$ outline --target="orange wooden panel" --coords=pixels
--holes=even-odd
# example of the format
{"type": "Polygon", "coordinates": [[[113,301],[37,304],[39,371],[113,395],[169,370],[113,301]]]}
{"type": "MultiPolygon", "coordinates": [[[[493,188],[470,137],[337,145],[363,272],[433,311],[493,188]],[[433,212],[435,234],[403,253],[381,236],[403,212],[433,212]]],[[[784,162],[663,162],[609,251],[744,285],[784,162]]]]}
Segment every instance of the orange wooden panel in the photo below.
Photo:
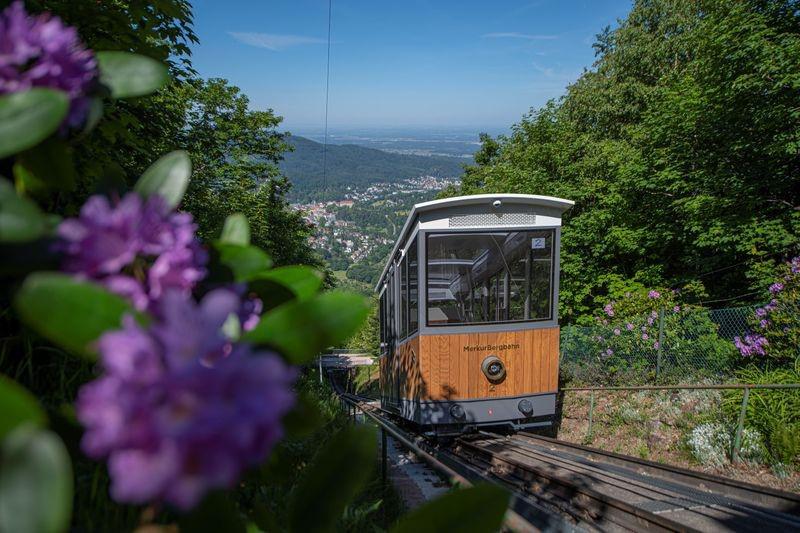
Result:
{"type": "Polygon", "coordinates": [[[555,392],[558,382],[558,367],[559,327],[510,332],[490,333],[469,333],[453,335],[423,335],[398,346],[401,379],[408,381],[408,386],[400,389],[406,398],[437,399],[456,399],[513,396],[542,392],[555,392]],[[490,355],[496,355],[505,363],[508,377],[501,384],[491,384],[481,372],[481,362],[490,355]]]}

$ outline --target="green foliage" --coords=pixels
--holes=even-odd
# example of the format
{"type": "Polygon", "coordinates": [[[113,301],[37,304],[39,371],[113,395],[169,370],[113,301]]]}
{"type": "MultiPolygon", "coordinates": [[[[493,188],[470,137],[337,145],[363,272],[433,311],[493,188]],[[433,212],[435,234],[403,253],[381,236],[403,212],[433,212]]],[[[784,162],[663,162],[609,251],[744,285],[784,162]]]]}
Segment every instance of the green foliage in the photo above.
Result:
{"type": "MultiPolygon", "coordinates": [[[[590,327],[569,327],[564,329],[562,372],[566,379],[589,385],[606,384],[628,385],[654,383],[657,377],[660,383],[683,383],[696,382],[704,378],[723,379],[730,375],[736,367],[737,353],[731,340],[720,335],[720,327],[707,309],[684,303],[684,298],[691,298],[691,291],[650,290],[625,283],[626,291],[606,304],[594,319],[595,325],[590,327]]],[[[619,287],[612,285],[612,293],[618,294],[619,287]]]]}
{"type": "Polygon", "coordinates": [[[119,328],[123,315],[135,313],[128,301],[91,282],[79,281],[65,274],[41,272],[29,275],[15,297],[15,307],[22,321],[52,342],[68,351],[87,357],[94,357],[95,349],[92,343],[98,339],[103,332],[119,328]]]}
{"type": "MultiPolygon", "coordinates": [[[[788,463],[800,461],[800,389],[751,389],[749,395],[745,423],[759,430],[766,438],[769,451],[776,462],[788,463]]],[[[737,372],[738,382],[750,384],[800,384],[800,370],[796,368],[761,368],[751,366],[737,372]]],[[[723,408],[728,420],[736,420],[741,407],[743,391],[726,391],[723,396],[723,408]]]]}
{"type": "Polygon", "coordinates": [[[564,97],[526,115],[506,138],[484,139],[484,146],[463,178],[460,193],[502,192],[547,194],[572,199],[577,205],[565,215],[562,242],[561,316],[571,322],[587,316],[609,296],[613,282],[625,281],[650,286],[680,286],[687,280],[702,280],[710,300],[746,301],[769,284],[767,273],[776,262],[795,253],[800,241],[800,217],[797,178],[798,133],[800,126],[800,35],[797,10],[788,1],[644,0],[635,2],[629,15],[616,28],[597,35],[597,63],[569,87],[564,97]]]}
{"type": "Polygon", "coordinates": [[[0,449],[0,530],[24,533],[57,533],[68,529],[72,504],[72,474],[69,456],[61,440],[54,433],[25,426],[17,429],[3,439],[0,449]]]}
{"type": "Polygon", "coordinates": [[[236,213],[226,218],[220,237],[220,241],[224,243],[231,244],[241,245],[245,246],[250,244],[250,235],[249,224],[245,216],[240,213],[236,213]]]}
{"type": "Polygon", "coordinates": [[[374,429],[368,426],[344,428],[323,447],[308,468],[304,478],[294,491],[290,504],[290,530],[300,532],[333,531],[345,508],[367,481],[373,468],[377,449],[377,440],[374,429]],[[314,512],[309,512],[309,502],[313,502],[314,512]]]}
{"type": "Polygon", "coordinates": [[[362,296],[338,291],[331,291],[305,301],[292,301],[278,307],[263,317],[256,327],[244,335],[244,340],[273,347],[277,349],[294,364],[303,364],[329,346],[335,346],[347,340],[359,327],[369,312],[369,306],[362,296]]]}
{"type": "Polygon", "coordinates": [[[365,186],[375,182],[400,181],[425,175],[456,177],[461,175],[464,160],[456,157],[398,154],[356,145],[342,145],[328,144],[327,149],[327,183],[323,184],[322,154],[323,148],[322,144],[303,137],[293,137],[287,140],[293,150],[287,154],[280,166],[292,182],[294,189],[292,196],[294,200],[318,200],[332,198],[340,198],[346,187],[365,186]]]}
{"type": "Polygon", "coordinates": [[[46,416],[33,395],[23,387],[9,378],[0,374],[0,410],[4,414],[0,421],[0,441],[6,437],[11,431],[24,424],[33,427],[43,427],[46,422],[46,416]]]}
{"type": "Polygon", "coordinates": [[[68,112],[69,102],[66,94],[51,89],[38,88],[19,93],[14,93],[0,96],[0,159],[34,146],[45,139],[56,131],[68,112]]]}
{"type": "Polygon", "coordinates": [[[174,208],[178,205],[183,197],[189,183],[192,171],[189,155],[184,151],[173,151],[160,158],[147,168],[135,185],[134,190],[145,197],[157,194],[164,198],[169,206],[174,208]]]}
{"type": "Polygon", "coordinates": [[[501,487],[487,484],[453,491],[446,495],[425,504],[405,517],[392,529],[392,533],[413,533],[450,531],[454,524],[459,524],[458,531],[469,533],[492,533],[500,530],[510,498],[509,493],[501,487]]]}
{"type": "Polygon", "coordinates": [[[213,493],[206,497],[197,508],[180,519],[179,524],[181,530],[194,533],[215,533],[220,532],[245,533],[246,528],[233,501],[223,493],[213,493]]]}
{"type": "Polygon", "coordinates": [[[146,56],[120,51],[97,52],[96,57],[100,74],[100,82],[108,88],[113,98],[124,98],[135,97],[149,94],[160,88],[168,82],[169,78],[168,68],[161,62],[146,56]]]}
{"type": "Polygon", "coordinates": [[[0,180],[0,242],[22,242],[31,241],[43,236],[47,229],[46,219],[36,204],[25,198],[17,195],[12,185],[4,180],[0,180]]]}

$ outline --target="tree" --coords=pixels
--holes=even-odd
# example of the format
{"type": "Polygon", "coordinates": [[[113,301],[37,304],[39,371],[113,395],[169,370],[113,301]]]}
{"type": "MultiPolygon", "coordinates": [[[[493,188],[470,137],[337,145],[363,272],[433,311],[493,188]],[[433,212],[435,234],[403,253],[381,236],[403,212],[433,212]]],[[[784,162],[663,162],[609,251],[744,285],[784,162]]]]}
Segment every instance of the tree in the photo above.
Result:
{"type": "Polygon", "coordinates": [[[708,295],[702,299],[725,304],[751,301],[752,294],[767,287],[774,264],[795,254],[800,240],[800,90],[800,15],[794,1],[641,0],[617,29],[606,29],[598,36],[596,64],[569,87],[564,97],[526,115],[508,137],[483,138],[483,149],[463,178],[460,193],[501,192],[548,194],[576,200],[576,206],[564,216],[561,305],[567,320],[584,320],[605,301],[635,286],[678,286],[696,279],[704,283],[708,295]]]}

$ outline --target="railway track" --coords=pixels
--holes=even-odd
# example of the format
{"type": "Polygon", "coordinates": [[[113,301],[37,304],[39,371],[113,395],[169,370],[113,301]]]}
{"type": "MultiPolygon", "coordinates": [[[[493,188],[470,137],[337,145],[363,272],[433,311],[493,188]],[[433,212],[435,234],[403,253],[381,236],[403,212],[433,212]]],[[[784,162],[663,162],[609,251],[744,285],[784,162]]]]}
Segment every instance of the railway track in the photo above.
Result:
{"type": "Polygon", "coordinates": [[[578,527],[608,531],[785,531],[800,530],[800,496],[606,452],[529,434],[521,434],[508,437],[483,432],[476,436],[460,438],[453,446],[452,453],[503,484],[536,500],[540,504],[568,515],[578,527]]]}
{"type": "Polygon", "coordinates": [[[486,432],[460,437],[447,444],[426,440],[395,425],[387,413],[357,397],[342,395],[383,427],[391,429],[417,448],[417,453],[428,454],[428,463],[438,462],[450,478],[454,474],[473,482],[486,480],[504,485],[515,495],[512,501],[513,521],[506,524],[513,530],[580,531],[759,531],[800,531],[800,496],[759,486],[621,455],[527,433],[507,436],[486,432]]]}

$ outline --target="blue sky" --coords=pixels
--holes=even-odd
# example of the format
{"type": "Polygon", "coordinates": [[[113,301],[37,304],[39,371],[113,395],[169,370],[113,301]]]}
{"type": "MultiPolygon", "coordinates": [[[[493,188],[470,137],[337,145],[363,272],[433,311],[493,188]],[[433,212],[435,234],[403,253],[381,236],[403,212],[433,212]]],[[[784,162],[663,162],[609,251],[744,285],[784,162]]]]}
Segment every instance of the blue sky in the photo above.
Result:
{"type": "MultiPolygon", "coordinates": [[[[552,0],[482,1],[404,0],[333,0],[330,103],[329,120],[331,129],[357,127],[420,127],[482,129],[506,129],[528,110],[558,96],[595,60],[591,45],[595,36],[605,25],[613,25],[630,10],[630,0],[562,1],[552,0]]],[[[203,77],[224,77],[243,89],[256,109],[271,108],[284,117],[287,129],[319,128],[323,124],[328,0],[195,0],[195,28],[202,43],[194,48],[194,65],[203,77]]]]}

